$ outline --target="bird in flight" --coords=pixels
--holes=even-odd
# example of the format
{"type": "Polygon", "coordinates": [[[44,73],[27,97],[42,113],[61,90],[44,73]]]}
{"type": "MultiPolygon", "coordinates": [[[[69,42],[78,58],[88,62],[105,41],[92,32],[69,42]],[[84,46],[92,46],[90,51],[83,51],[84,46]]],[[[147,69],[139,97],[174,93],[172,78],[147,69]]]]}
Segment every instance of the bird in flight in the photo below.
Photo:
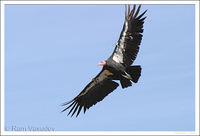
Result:
{"type": "Polygon", "coordinates": [[[71,112],[72,117],[77,111],[76,118],[82,109],[84,109],[84,113],[92,106],[104,99],[107,95],[115,90],[119,85],[118,83],[112,80],[119,80],[122,88],[126,88],[132,86],[132,82],[137,83],[139,78],[141,74],[141,66],[139,65],[135,66],[131,66],[135,59],[138,53],[140,44],[142,39],[143,28],[143,24],[146,17],[143,17],[147,10],[142,13],[142,14],[138,15],[141,7],[141,5],[139,5],[136,11],[136,4],[130,12],[130,5],[125,5],[125,18],[124,25],[117,43],[113,52],[111,56],[106,60],[99,63],[103,67],[99,74],[94,78],[92,80],[74,99],[70,101],[63,104],[63,106],[68,105],[62,112],[70,109],[68,116],[71,112]]]}

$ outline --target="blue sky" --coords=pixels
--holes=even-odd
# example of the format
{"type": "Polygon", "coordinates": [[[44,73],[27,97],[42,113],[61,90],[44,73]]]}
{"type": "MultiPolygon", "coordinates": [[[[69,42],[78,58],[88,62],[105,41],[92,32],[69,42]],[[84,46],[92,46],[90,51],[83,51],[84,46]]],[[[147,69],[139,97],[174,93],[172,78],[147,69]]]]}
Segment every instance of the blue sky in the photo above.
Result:
{"type": "Polygon", "coordinates": [[[98,62],[105,60],[110,56],[114,49],[123,25],[124,19],[125,5],[6,5],[5,8],[5,127],[12,128],[13,126],[20,127],[26,127],[30,126],[41,127],[54,127],[56,131],[195,131],[195,5],[142,5],[140,13],[148,9],[146,14],[147,18],[144,24],[144,32],[140,50],[134,65],[141,65],[142,69],[142,74],[138,83],[126,89],[119,87],[102,101],[89,109],[85,115],[81,112],[78,118],[67,116],[68,112],[60,113],[65,108],[61,104],[72,99],[98,74],[102,67],[98,66],[98,62]]]}

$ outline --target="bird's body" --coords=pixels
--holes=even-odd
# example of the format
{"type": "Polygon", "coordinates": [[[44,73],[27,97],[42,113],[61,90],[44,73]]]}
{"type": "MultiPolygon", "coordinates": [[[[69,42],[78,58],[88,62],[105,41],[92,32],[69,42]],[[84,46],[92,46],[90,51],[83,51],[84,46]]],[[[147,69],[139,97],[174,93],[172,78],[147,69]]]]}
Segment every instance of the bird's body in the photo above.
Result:
{"type": "Polygon", "coordinates": [[[99,65],[102,65],[103,67],[99,74],[94,78],[92,80],[80,93],[79,95],[72,100],[62,105],[66,105],[70,104],[67,108],[62,111],[64,111],[70,108],[71,106],[71,109],[68,114],[72,113],[72,117],[74,115],[77,110],[77,117],[83,107],[85,113],[86,109],[90,109],[89,108],[105,98],[108,94],[115,90],[115,89],[120,85],[116,82],[112,80],[119,80],[122,87],[122,88],[126,88],[127,87],[132,86],[132,82],[137,83],[139,78],[141,74],[141,68],[138,64],[138,66],[131,66],[137,55],[139,50],[139,46],[141,42],[143,29],[143,25],[145,17],[142,18],[146,11],[144,12],[139,16],[137,16],[139,12],[141,5],[138,8],[136,12],[135,11],[135,6],[134,4],[133,10],[130,11],[130,5],[128,5],[128,12],[126,8],[124,25],[118,41],[114,50],[111,56],[105,61],[100,62],[99,65]]]}

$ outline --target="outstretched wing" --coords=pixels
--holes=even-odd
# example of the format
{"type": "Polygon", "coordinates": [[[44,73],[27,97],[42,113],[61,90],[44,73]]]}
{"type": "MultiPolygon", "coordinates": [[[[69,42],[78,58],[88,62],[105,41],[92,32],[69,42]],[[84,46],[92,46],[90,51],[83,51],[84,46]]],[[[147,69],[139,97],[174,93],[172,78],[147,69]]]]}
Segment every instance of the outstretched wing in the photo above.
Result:
{"type": "Polygon", "coordinates": [[[135,4],[131,12],[130,11],[130,5],[128,5],[128,12],[126,7],[125,17],[125,21],[120,36],[113,53],[111,57],[115,62],[120,63],[126,66],[126,67],[131,65],[135,59],[138,53],[140,44],[142,39],[143,27],[144,20],[146,17],[141,18],[145,13],[147,10],[142,13],[142,14],[138,16],[138,14],[140,10],[141,5],[140,4],[136,12],[135,11],[135,4]]]}
{"type": "Polygon", "coordinates": [[[84,108],[84,114],[87,108],[88,109],[92,106],[96,104],[98,102],[104,99],[105,97],[119,86],[119,84],[115,82],[110,79],[110,76],[113,76],[113,74],[107,70],[103,69],[95,78],[93,78],[91,82],[85,87],[81,93],[72,100],[68,102],[63,104],[63,106],[66,105],[71,104],[66,108],[62,111],[62,112],[70,108],[71,106],[71,109],[68,114],[69,115],[72,111],[72,115],[70,116],[73,116],[77,110],[77,115],[75,116],[78,116],[82,108],[84,108]]]}

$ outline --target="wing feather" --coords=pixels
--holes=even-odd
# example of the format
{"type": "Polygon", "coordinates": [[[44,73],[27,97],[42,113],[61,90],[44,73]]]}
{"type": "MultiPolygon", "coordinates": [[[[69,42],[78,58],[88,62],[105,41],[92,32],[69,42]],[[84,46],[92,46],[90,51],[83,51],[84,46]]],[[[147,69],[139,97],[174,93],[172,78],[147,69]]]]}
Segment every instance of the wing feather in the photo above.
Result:
{"type": "Polygon", "coordinates": [[[81,106],[83,105],[79,106],[79,109],[77,113],[76,118],[78,116],[83,106],[81,106]]]}
{"type": "Polygon", "coordinates": [[[102,100],[110,93],[116,89],[119,85],[119,84],[113,81],[108,77],[113,75],[113,74],[107,70],[103,69],[91,82],[87,85],[79,95],[72,100],[68,102],[63,104],[63,106],[66,105],[70,104],[68,107],[63,110],[64,111],[72,107],[68,114],[72,113],[71,116],[73,116],[77,111],[76,117],[78,116],[83,106],[84,112],[85,113],[86,109],[88,109],[92,106],[96,104],[98,102],[102,100]]]}
{"type": "Polygon", "coordinates": [[[132,10],[130,12],[130,5],[128,5],[128,12],[126,7],[125,18],[125,20],[123,28],[121,32],[120,36],[113,53],[111,56],[114,61],[118,63],[120,63],[127,67],[131,65],[137,56],[137,55],[139,51],[139,46],[141,42],[142,38],[143,28],[143,24],[146,17],[143,17],[147,10],[142,13],[142,14],[138,16],[141,6],[140,4],[135,13],[136,6],[134,5],[132,10]]]}
{"type": "MultiPolygon", "coordinates": [[[[74,102],[73,101],[73,106],[68,114],[69,115],[73,110],[77,104],[74,102]]],[[[70,105],[70,107],[71,107],[71,106],[70,105]]]]}

